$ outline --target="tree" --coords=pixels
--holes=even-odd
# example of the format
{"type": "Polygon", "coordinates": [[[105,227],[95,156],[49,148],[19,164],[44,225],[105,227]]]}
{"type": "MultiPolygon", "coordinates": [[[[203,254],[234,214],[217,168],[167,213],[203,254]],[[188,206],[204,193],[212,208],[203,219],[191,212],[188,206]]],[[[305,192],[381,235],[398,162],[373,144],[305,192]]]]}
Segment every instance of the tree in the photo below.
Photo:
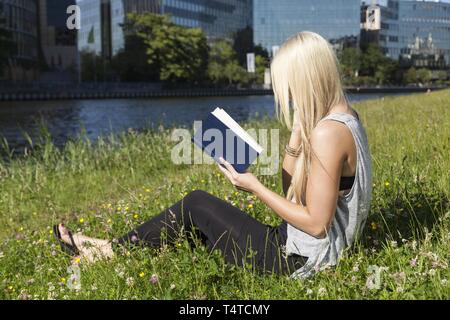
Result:
{"type": "Polygon", "coordinates": [[[360,74],[364,76],[368,76],[374,78],[378,84],[385,84],[394,81],[396,76],[395,72],[398,67],[397,63],[384,55],[378,46],[374,44],[370,44],[363,53],[361,61],[361,70],[360,74]]]}
{"type": "Polygon", "coordinates": [[[111,64],[108,60],[99,55],[94,52],[86,50],[80,51],[81,69],[82,81],[105,81],[109,79],[112,75],[112,71],[111,64]]]}
{"type": "Polygon", "coordinates": [[[254,52],[253,35],[253,30],[249,25],[247,27],[237,31],[233,37],[233,48],[236,53],[236,57],[238,61],[241,66],[245,66],[247,59],[247,53],[251,53],[254,52]]]}
{"type": "Polygon", "coordinates": [[[232,45],[227,40],[218,40],[211,44],[210,52],[208,70],[208,76],[214,84],[225,84],[231,85],[235,83],[248,83],[250,80],[246,70],[239,63],[236,57],[236,53],[233,49],[232,45]]]}
{"type": "Polygon", "coordinates": [[[123,26],[125,37],[125,43],[124,48],[117,53],[112,59],[112,66],[122,81],[132,82],[157,81],[159,80],[159,67],[149,64],[146,50],[146,46],[142,38],[133,33],[129,32],[127,24],[123,26]]]}
{"type": "Polygon", "coordinates": [[[361,69],[362,54],[360,50],[356,48],[346,48],[340,52],[339,56],[339,60],[341,64],[341,68],[343,75],[344,79],[348,82],[352,83],[355,81],[355,77],[359,74],[359,70],[361,69]]]}
{"type": "Polygon", "coordinates": [[[262,58],[269,59],[269,54],[266,49],[259,44],[254,46],[253,37],[253,31],[252,27],[248,26],[247,27],[237,31],[233,36],[233,48],[236,54],[236,57],[239,63],[242,67],[246,68],[247,60],[247,53],[254,53],[256,58],[259,54],[262,58]]]}
{"type": "Polygon", "coordinates": [[[137,36],[141,38],[146,46],[147,62],[158,70],[160,80],[177,81],[186,81],[193,82],[201,80],[205,77],[208,59],[208,47],[206,37],[202,30],[198,28],[185,28],[172,23],[169,16],[150,13],[137,14],[133,13],[128,16],[130,26],[137,36]]]}
{"type": "Polygon", "coordinates": [[[258,54],[255,58],[256,71],[255,76],[255,82],[258,84],[264,84],[265,72],[266,68],[268,68],[269,64],[269,59],[266,57],[258,54]]]}
{"type": "Polygon", "coordinates": [[[411,67],[404,75],[404,82],[407,84],[416,83],[417,81],[417,73],[415,68],[413,67],[411,67]]]}
{"type": "Polygon", "coordinates": [[[431,81],[432,75],[431,71],[427,69],[422,68],[417,71],[417,79],[420,83],[425,84],[429,83],[431,81]]]}

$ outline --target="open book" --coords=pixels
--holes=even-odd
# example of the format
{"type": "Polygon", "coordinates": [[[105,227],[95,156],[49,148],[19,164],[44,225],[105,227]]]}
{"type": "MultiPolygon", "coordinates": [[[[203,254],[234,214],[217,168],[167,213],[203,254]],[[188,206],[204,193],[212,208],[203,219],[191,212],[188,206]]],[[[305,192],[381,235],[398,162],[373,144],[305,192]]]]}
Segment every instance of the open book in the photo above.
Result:
{"type": "Polygon", "coordinates": [[[221,108],[216,108],[202,123],[201,127],[197,129],[192,140],[198,146],[205,152],[213,158],[216,162],[220,163],[218,158],[222,157],[232,165],[238,173],[244,173],[247,169],[261,153],[263,149],[251,135],[247,132],[221,108]]]}

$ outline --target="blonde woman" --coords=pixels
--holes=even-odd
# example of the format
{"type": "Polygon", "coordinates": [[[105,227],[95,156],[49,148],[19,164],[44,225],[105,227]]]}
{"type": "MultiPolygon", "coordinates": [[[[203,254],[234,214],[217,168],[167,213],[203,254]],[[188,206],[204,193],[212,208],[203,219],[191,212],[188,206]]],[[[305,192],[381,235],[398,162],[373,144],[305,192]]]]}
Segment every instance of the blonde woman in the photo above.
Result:
{"type": "Polygon", "coordinates": [[[55,227],[55,234],[65,249],[89,261],[102,257],[113,257],[116,248],[126,245],[144,245],[157,248],[163,243],[161,234],[165,233],[169,242],[175,239],[182,227],[190,235],[196,235],[210,250],[220,249],[227,263],[252,263],[257,270],[297,276],[308,276],[326,266],[336,264],[344,249],[350,246],[362,230],[368,213],[371,196],[371,160],[367,138],[357,112],[351,108],[344,95],[336,57],[328,42],[317,34],[310,32],[301,32],[287,40],[274,58],[271,67],[275,99],[279,117],[291,130],[292,134],[285,148],[282,177],[285,196],[281,196],[267,188],[250,172],[239,174],[225,160],[219,168],[235,187],[249,191],[255,195],[284,221],[276,227],[263,224],[232,205],[203,191],[194,191],[166,210],[123,236],[112,241],[90,238],[79,234],[73,235],[62,224],[55,227]]]}

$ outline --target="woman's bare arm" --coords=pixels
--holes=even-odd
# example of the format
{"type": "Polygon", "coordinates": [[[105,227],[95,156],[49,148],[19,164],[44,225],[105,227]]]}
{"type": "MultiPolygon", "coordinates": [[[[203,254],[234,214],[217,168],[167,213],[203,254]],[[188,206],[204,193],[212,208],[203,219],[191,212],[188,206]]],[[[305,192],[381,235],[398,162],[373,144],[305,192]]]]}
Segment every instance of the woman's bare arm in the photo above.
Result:
{"type": "Polygon", "coordinates": [[[323,124],[320,129],[314,131],[311,140],[311,145],[315,155],[312,158],[306,193],[306,205],[304,206],[290,201],[265,187],[252,173],[238,174],[230,164],[225,163],[227,169],[220,167],[234,185],[253,192],[256,196],[284,220],[299,229],[315,237],[323,237],[331,224],[336,209],[340,177],[349,146],[351,135],[343,124],[329,121],[323,124]]]}

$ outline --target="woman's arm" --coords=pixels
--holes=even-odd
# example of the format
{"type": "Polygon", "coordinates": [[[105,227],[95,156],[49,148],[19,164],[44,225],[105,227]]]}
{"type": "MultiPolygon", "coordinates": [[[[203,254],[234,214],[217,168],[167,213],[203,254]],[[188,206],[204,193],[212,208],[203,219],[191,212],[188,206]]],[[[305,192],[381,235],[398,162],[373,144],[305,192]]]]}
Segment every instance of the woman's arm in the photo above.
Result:
{"type": "Polygon", "coordinates": [[[343,124],[330,121],[314,131],[311,140],[311,145],[315,155],[312,159],[308,180],[306,195],[306,206],[302,206],[286,199],[265,187],[252,173],[238,174],[229,163],[223,162],[227,169],[219,167],[235,186],[252,192],[283,219],[292,225],[315,237],[323,237],[328,229],[333,218],[336,209],[339,185],[338,185],[346,155],[345,149],[347,145],[346,134],[343,124]]]}

